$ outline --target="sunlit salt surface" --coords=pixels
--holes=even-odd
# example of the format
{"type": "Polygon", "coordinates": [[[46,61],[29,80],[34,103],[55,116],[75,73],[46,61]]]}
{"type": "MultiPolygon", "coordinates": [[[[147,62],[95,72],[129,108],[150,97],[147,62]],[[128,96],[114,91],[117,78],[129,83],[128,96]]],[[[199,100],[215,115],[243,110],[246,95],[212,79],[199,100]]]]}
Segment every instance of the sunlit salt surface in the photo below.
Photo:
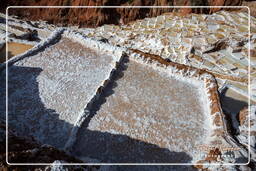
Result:
{"type": "Polygon", "coordinates": [[[203,104],[200,99],[204,90],[189,83],[181,81],[148,67],[129,60],[122,68],[117,75],[114,81],[105,89],[104,94],[91,112],[95,115],[90,119],[86,120],[78,132],[76,142],[73,147],[73,153],[79,158],[88,157],[93,161],[104,162],[125,162],[123,163],[152,162],[185,163],[191,162],[193,158],[193,152],[197,151],[196,146],[202,143],[205,132],[204,126],[205,114],[203,110],[203,104]]]}
{"type": "MultiPolygon", "coordinates": [[[[108,77],[113,65],[111,56],[99,54],[91,50],[86,48],[80,44],[63,37],[56,44],[52,45],[36,54],[19,61],[9,68],[8,84],[9,88],[8,110],[8,123],[19,135],[32,136],[43,143],[53,145],[57,147],[63,147],[69,137],[70,132],[78,117],[84,110],[87,103],[91,100],[100,84],[108,77]]],[[[1,104],[5,104],[4,91],[1,91],[1,104]]],[[[4,78],[5,72],[1,72],[1,82],[4,83],[4,78]]],[[[5,112],[5,106],[1,105],[1,111],[5,112]]],[[[4,88],[4,84],[1,84],[1,88],[4,88]]]]}

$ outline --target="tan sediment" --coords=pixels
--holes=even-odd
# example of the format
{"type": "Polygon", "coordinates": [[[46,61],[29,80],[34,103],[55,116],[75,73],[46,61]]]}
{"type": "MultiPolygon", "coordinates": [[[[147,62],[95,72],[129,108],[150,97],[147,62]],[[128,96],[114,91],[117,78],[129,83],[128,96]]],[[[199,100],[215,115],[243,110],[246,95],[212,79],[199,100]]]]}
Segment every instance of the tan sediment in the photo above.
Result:
{"type": "MultiPolygon", "coordinates": [[[[21,54],[30,49],[34,46],[32,45],[25,44],[13,42],[9,42],[7,46],[8,46],[8,56],[7,54],[8,59],[12,58],[14,56],[21,54]]],[[[6,45],[4,45],[0,50],[0,63],[2,63],[6,61],[6,45]]]]}
{"type": "Polygon", "coordinates": [[[212,72],[208,71],[206,72],[208,72],[215,76],[216,77],[221,79],[225,79],[229,80],[234,81],[245,83],[248,83],[248,79],[246,78],[241,78],[233,76],[222,74],[212,72]]]}

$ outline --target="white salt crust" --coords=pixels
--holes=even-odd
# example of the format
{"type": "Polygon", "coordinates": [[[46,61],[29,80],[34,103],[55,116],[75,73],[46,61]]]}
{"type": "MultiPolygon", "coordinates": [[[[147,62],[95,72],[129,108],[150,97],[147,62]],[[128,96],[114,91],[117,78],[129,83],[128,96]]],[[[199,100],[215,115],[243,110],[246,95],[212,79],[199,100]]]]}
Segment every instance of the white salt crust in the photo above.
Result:
{"type": "MultiPolygon", "coordinates": [[[[196,70],[192,69],[191,70],[184,73],[184,71],[170,66],[166,67],[156,62],[150,62],[146,60],[139,55],[134,53],[130,53],[129,56],[131,60],[135,60],[138,64],[139,63],[143,65],[146,65],[159,72],[163,74],[171,77],[175,79],[183,81],[183,82],[191,84],[197,87],[201,87],[201,89],[205,89],[200,97],[200,99],[204,107],[204,111],[206,119],[205,121],[204,128],[205,129],[209,131],[206,135],[205,140],[204,138],[206,144],[211,142],[210,141],[214,138],[210,137],[212,135],[212,131],[218,127],[214,126],[213,123],[213,116],[215,115],[210,115],[210,108],[211,102],[204,99],[209,99],[209,95],[207,90],[212,87],[217,86],[212,83],[207,88],[205,83],[203,82],[206,80],[214,80],[214,77],[209,74],[202,74],[201,76],[197,76],[196,74],[196,70]]],[[[194,159],[193,157],[193,161],[197,161],[203,158],[199,157],[195,157],[194,159]]],[[[111,133],[113,133],[116,131],[112,130],[113,131],[115,131],[111,133]]],[[[216,115],[218,114],[220,113],[216,113],[216,115]]]]}
{"type": "MultiPolygon", "coordinates": [[[[211,94],[210,90],[215,87],[217,86],[215,79],[212,75],[205,73],[199,76],[196,73],[196,71],[188,72],[184,73],[184,71],[171,66],[165,66],[160,64],[156,62],[150,62],[142,56],[138,54],[133,53],[130,55],[132,59],[142,64],[150,66],[155,69],[165,73],[169,74],[173,77],[179,80],[181,80],[197,86],[201,86],[205,90],[201,98],[203,103],[204,103],[204,110],[206,114],[205,116],[206,116],[205,128],[209,131],[207,136],[205,139],[205,144],[214,145],[214,141],[216,140],[220,140],[224,146],[225,145],[235,147],[240,147],[241,149],[241,154],[242,152],[245,157],[247,153],[245,149],[234,140],[229,134],[227,130],[226,122],[225,117],[222,111],[219,100],[218,102],[217,100],[218,109],[220,110],[215,113],[212,113],[211,108],[211,106],[215,104],[210,99],[211,94]],[[214,135],[214,131],[220,129],[224,131],[224,135],[221,137],[216,136],[218,135],[214,135]],[[215,117],[219,115],[221,120],[220,126],[216,126],[213,121],[214,121],[215,117]]],[[[224,158],[224,160],[221,160],[217,162],[224,163],[231,163],[235,161],[235,159],[230,159],[224,158]]],[[[193,158],[194,163],[195,163],[200,160],[202,160],[202,155],[201,157],[200,155],[193,158]]],[[[239,156],[234,156],[237,157],[239,156]]]]}
{"type": "MultiPolygon", "coordinates": [[[[97,138],[93,139],[90,131],[101,132],[98,136],[104,136],[105,131],[114,135],[122,135],[120,138],[128,136],[130,138],[157,145],[163,148],[167,148],[171,151],[180,152],[186,152],[191,157],[196,150],[196,145],[204,142],[205,130],[203,126],[205,118],[204,117],[203,104],[200,99],[201,95],[200,87],[182,81],[171,77],[167,72],[156,70],[150,66],[131,60],[126,64],[128,68],[123,71],[123,77],[114,81],[117,87],[113,88],[114,93],[109,97],[107,97],[106,101],[97,112],[90,122],[87,128],[85,127],[81,128],[73,151],[78,157],[89,155],[92,157],[98,153],[109,154],[115,153],[116,149],[104,149],[104,145],[98,145],[97,138]],[[91,149],[95,148],[95,152],[91,152],[87,153],[87,147],[94,142],[96,143],[91,149]],[[87,135],[85,129],[90,130],[87,135]],[[195,140],[193,136],[199,137],[195,140]],[[99,152],[98,148],[103,151],[99,152]],[[90,143],[87,139],[91,139],[90,143]]],[[[146,161],[147,156],[143,156],[141,159],[137,158],[132,160],[131,157],[125,162],[139,162],[146,161]]],[[[125,161],[125,156],[114,156],[112,162],[125,161]]],[[[142,155],[149,152],[143,149],[145,146],[136,152],[142,155]]],[[[133,156],[133,152],[128,150],[121,153],[127,154],[126,157],[133,156]]],[[[159,161],[165,162],[169,160],[161,157],[161,154],[154,154],[159,157],[159,161]]],[[[103,162],[109,159],[106,155],[102,157],[103,162]]],[[[106,145],[111,147],[111,143],[106,139],[106,145]]],[[[189,162],[184,160],[176,160],[182,162],[189,162]]],[[[123,149],[127,146],[123,144],[123,149]]]]}
{"type": "MultiPolygon", "coordinates": [[[[69,132],[70,125],[66,124],[67,126],[60,124],[53,125],[51,120],[41,117],[35,125],[30,124],[31,129],[41,129],[37,132],[29,132],[41,142],[50,144],[60,148],[64,147],[66,149],[71,146],[76,137],[76,132],[87,113],[87,109],[94,100],[96,100],[99,94],[98,89],[102,88],[106,83],[113,71],[116,67],[116,63],[122,58],[122,52],[119,48],[114,48],[108,45],[100,48],[100,51],[94,48],[103,45],[103,44],[85,38],[78,34],[67,31],[56,44],[51,45],[53,40],[61,35],[61,33],[65,30],[61,29],[54,32],[52,36],[29,51],[10,60],[9,75],[9,81],[20,81],[19,75],[14,75],[17,66],[17,71],[20,66],[24,67],[39,67],[43,69],[37,78],[39,93],[41,100],[46,108],[55,110],[60,120],[72,124],[72,128],[69,132]],[[88,60],[93,60],[91,61],[82,60],[83,56],[79,56],[80,49],[73,52],[70,48],[74,48],[79,45],[87,49],[91,49],[89,53],[88,60]],[[92,57],[92,52],[96,52],[99,60],[98,64],[92,57]],[[84,67],[91,66],[95,65],[95,70],[88,68],[84,71],[84,67]],[[77,83],[76,95],[73,95],[73,87],[75,88],[77,83]],[[74,98],[72,101],[67,100],[74,97],[79,97],[77,102],[74,98]],[[63,41],[67,43],[71,43],[71,47],[62,43],[63,41]],[[57,127],[50,131],[50,127],[57,127]],[[56,137],[56,140],[52,139],[52,135],[56,137]],[[60,106],[61,101],[66,102],[60,106]],[[68,96],[63,98],[59,97],[66,95],[68,96]],[[48,131],[49,136],[44,135],[48,131]],[[69,134],[69,136],[64,136],[63,134],[69,134]],[[34,51],[39,53],[34,55],[34,51]],[[52,72],[57,72],[52,76],[52,72]],[[82,72],[80,74],[76,73],[80,71],[82,72]],[[82,78],[86,76],[86,80],[82,78]],[[36,51],[43,49],[43,51],[36,51]],[[87,93],[83,92],[85,89],[87,93]],[[63,133],[59,132],[61,129],[63,133]],[[51,70],[55,67],[55,70],[51,70]],[[77,109],[73,109],[74,106],[77,109]],[[68,37],[73,39],[66,38],[68,37]]],[[[27,110],[27,114],[31,113],[32,114],[38,111],[38,117],[43,109],[32,110],[27,110]]],[[[17,94],[17,96],[12,96],[12,98],[19,98],[23,97],[17,94]]],[[[24,116],[24,123],[28,116],[24,116]]],[[[24,99],[27,96],[31,99],[28,95],[24,95],[24,99]]],[[[81,55],[86,56],[84,52],[81,55]]],[[[14,84],[10,84],[11,88],[14,84]]],[[[32,100],[27,98],[27,101],[32,100]]]]}
{"type": "Polygon", "coordinates": [[[114,55],[113,56],[113,58],[115,61],[119,61],[123,53],[126,49],[127,48],[124,48],[113,46],[109,44],[104,43],[99,41],[94,40],[85,36],[78,32],[76,32],[69,30],[65,30],[64,32],[64,36],[82,44],[89,48],[96,50],[98,52],[106,53],[114,55]]]}
{"type": "MultiPolygon", "coordinates": [[[[8,25],[12,25],[21,27],[26,29],[37,30],[38,32],[39,37],[44,39],[46,38],[47,40],[47,37],[54,31],[50,29],[49,30],[49,25],[44,23],[39,23],[42,24],[43,24],[44,28],[43,29],[31,26],[31,25],[26,22],[23,21],[23,23],[20,22],[23,20],[19,20],[15,19],[15,21],[10,21],[9,19],[8,24],[8,25]]],[[[9,30],[7,31],[12,30],[16,31],[18,29],[16,29],[9,27],[9,30]]],[[[59,28],[54,28],[57,29],[59,28]]]]}
{"type": "MultiPolygon", "coordinates": [[[[105,44],[100,43],[96,43],[98,42],[96,41],[91,40],[96,44],[94,44],[90,47],[93,48],[100,49],[101,48],[104,50],[104,48],[105,47],[106,48],[105,50],[108,51],[108,47],[107,49],[105,46],[105,44]],[[103,45],[104,47],[103,48],[102,47],[103,45]]],[[[79,35],[79,38],[81,36],[81,39],[85,38],[81,35],[79,35]]],[[[211,102],[209,102],[208,106],[210,106],[211,102]]],[[[87,42],[90,42],[92,41],[89,41],[87,38],[87,42]]],[[[216,128],[213,124],[212,126],[215,128],[216,128]]],[[[192,83],[194,81],[192,78],[192,83]]],[[[77,33],[73,33],[71,34],[75,34],[77,33]]],[[[206,101],[204,100],[203,100],[204,102],[206,101]]],[[[208,127],[210,126],[208,125],[207,125],[208,127]]],[[[112,47],[113,49],[113,46],[112,47]]],[[[115,47],[114,48],[115,50],[115,47]]]]}
{"type": "Polygon", "coordinates": [[[79,33],[76,33],[72,31],[68,30],[64,31],[64,35],[72,40],[76,41],[89,48],[96,50],[97,52],[110,54],[111,55],[113,59],[112,68],[111,72],[109,72],[107,77],[102,81],[98,87],[96,87],[95,92],[96,93],[92,94],[90,102],[85,106],[83,111],[80,114],[75,123],[70,136],[64,148],[65,149],[67,150],[72,147],[72,146],[76,140],[76,138],[78,130],[85,119],[88,115],[90,106],[93,102],[93,101],[97,100],[99,96],[100,91],[99,93],[98,89],[106,86],[106,82],[110,79],[112,73],[116,68],[116,63],[119,63],[122,58],[124,49],[116,47],[91,39],[84,36],[79,33]]]}
{"type": "Polygon", "coordinates": [[[6,65],[6,62],[9,66],[11,65],[18,61],[19,60],[20,60],[26,57],[33,55],[33,53],[34,53],[40,50],[45,48],[51,44],[64,30],[65,29],[60,28],[56,30],[50,35],[50,37],[44,40],[29,50],[19,55],[15,56],[12,58],[8,60],[4,63],[0,65],[0,71],[4,69],[5,69],[6,65]]]}
{"type": "Polygon", "coordinates": [[[196,77],[196,70],[187,71],[185,75],[183,74],[182,70],[180,70],[174,67],[170,66],[159,65],[159,63],[157,62],[150,62],[146,59],[142,57],[138,54],[132,53],[130,56],[131,59],[143,65],[145,65],[149,66],[158,71],[173,78],[193,85],[197,87],[200,87],[200,89],[205,90],[201,95],[200,97],[202,104],[203,102],[205,116],[206,118],[204,128],[207,130],[209,130],[208,134],[209,136],[205,139],[207,143],[209,138],[212,132],[216,127],[213,124],[213,119],[210,114],[210,107],[211,103],[209,100],[205,100],[205,99],[209,99],[210,94],[207,94],[207,91],[208,87],[206,87],[204,81],[201,79],[214,79],[211,75],[207,74],[205,74],[200,77],[196,77]]]}

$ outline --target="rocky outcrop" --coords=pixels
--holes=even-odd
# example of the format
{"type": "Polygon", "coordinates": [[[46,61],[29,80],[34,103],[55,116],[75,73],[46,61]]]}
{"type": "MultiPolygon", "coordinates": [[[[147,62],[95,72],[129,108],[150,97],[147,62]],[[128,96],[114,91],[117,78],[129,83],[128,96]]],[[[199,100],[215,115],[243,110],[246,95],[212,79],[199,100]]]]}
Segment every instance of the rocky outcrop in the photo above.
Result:
{"type": "MultiPolygon", "coordinates": [[[[88,26],[92,27],[99,26],[103,24],[118,24],[127,23],[133,21],[137,19],[141,19],[147,17],[154,17],[159,15],[163,13],[174,11],[180,13],[181,15],[193,12],[196,13],[211,13],[220,10],[220,8],[205,8],[201,9],[197,8],[183,8],[181,9],[165,8],[109,8],[111,9],[95,8],[71,9],[67,8],[63,9],[57,8],[47,9],[49,8],[41,9],[36,8],[34,9],[10,9],[9,12],[11,14],[18,15],[26,18],[30,20],[45,20],[51,23],[55,24],[59,23],[65,25],[72,24],[70,25],[88,26]]],[[[46,1],[48,0],[26,1],[15,1],[11,0],[5,3],[1,3],[0,8],[3,13],[6,7],[11,5],[15,5],[17,6],[21,5],[44,6],[232,6],[242,5],[242,0],[206,0],[208,1],[200,0],[154,0],[150,1],[142,0],[87,0],[84,1],[80,0],[71,1],[69,0],[59,1],[61,0],[46,1]]]]}

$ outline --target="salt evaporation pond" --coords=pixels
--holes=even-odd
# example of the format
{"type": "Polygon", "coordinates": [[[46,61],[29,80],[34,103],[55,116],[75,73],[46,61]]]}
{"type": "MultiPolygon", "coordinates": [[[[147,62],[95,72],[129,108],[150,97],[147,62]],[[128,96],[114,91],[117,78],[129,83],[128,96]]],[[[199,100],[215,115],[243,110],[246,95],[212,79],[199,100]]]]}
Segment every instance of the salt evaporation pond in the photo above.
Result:
{"type": "MultiPolygon", "coordinates": [[[[98,53],[81,45],[81,44],[64,37],[62,37],[58,42],[35,54],[18,61],[9,67],[8,74],[8,117],[8,122],[10,127],[17,131],[18,135],[25,136],[32,136],[41,143],[49,144],[59,148],[63,148],[69,137],[70,133],[80,114],[84,112],[84,108],[94,95],[97,89],[107,77],[108,78],[114,63],[111,55],[107,55],[98,53]]],[[[5,111],[5,91],[1,91],[1,105],[0,110],[4,115],[5,111]]],[[[5,72],[1,72],[1,82],[5,82],[4,78],[5,72]]],[[[5,89],[5,84],[1,84],[1,89],[5,89]]]]}
{"type": "Polygon", "coordinates": [[[130,60],[124,64],[114,80],[105,90],[98,105],[93,110],[94,116],[89,120],[84,123],[78,132],[76,142],[73,146],[73,154],[82,159],[88,160],[89,157],[93,162],[128,163],[149,162],[188,163],[193,159],[194,152],[199,151],[195,147],[203,143],[206,130],[204,125],[206,118],[202,100],[204,91],[202,87],[198,87],[190,83],[179,80],[137,62],[130,60]]]}

